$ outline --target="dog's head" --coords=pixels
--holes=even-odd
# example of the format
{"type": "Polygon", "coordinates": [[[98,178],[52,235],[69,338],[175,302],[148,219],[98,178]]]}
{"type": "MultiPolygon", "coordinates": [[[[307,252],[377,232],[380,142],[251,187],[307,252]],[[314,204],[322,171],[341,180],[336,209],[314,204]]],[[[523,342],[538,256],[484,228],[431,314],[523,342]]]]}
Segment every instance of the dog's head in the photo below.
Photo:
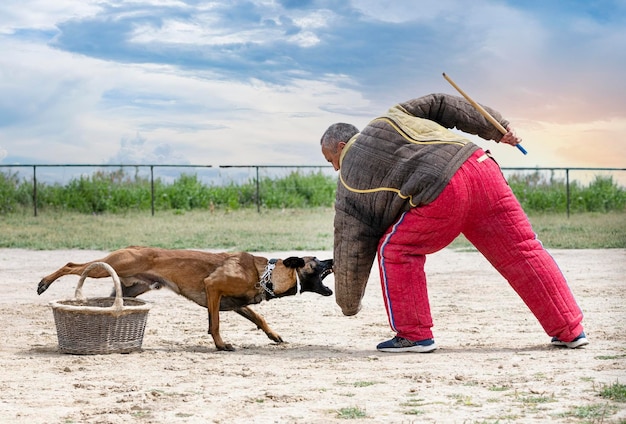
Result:
{"type": "MultiPolygon", "coordinates": [[[[300,292],[312,292],[317,293],[323,296],[329,296],[333,294],[333,291],[322,283],[324,278],[333,272],[333,259],[321,260],[315,257],[309,256],[305,257],[291,257],[287,258],[282,261],[285,267],[295,269],[300,281],[300,292]]],[[[295,285],[289,294],[296,294],[297,290],[295,285]]]]}

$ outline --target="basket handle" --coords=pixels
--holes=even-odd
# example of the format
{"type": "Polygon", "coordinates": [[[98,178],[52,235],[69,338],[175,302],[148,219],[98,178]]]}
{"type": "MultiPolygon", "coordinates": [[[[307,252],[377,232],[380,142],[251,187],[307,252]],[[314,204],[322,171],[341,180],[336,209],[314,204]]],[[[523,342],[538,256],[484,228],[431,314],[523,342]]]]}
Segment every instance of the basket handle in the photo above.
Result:
{"type": "Polygon", "coordinates": [[[76,287],[75,296],[79,300],[86,300],[82,292],[82,287],[85,280],[91,270],[95,268],[104,268],[109,273],[113,280],[115,289],[115,299],[111,309],[118,310],[122,310],[124,305],[122,294],[121,282],[115,270],[108,264],[104,262],[93,262],[85,268],[76,287]]]}

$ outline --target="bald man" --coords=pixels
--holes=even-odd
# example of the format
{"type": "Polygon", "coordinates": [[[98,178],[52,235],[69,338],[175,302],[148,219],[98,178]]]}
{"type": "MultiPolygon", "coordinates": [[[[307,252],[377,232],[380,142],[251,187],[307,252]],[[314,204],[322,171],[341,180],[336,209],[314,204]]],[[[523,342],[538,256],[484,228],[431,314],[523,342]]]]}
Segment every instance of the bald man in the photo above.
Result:
{"type": "MultiPolygon", "coordinates": [[[[507,121],[495,110],[485,107],[508,131],[504,136],[463,98],[442,94],[431,94],[395,105],[383,115],[373,120],[361,131],[351,124],[339,123],[331,125],[321,137],[321,152],[339,173],[334,222],[334,273],[337,302],[346,316],[358,314],[373,261],[377,255],[385,307],[394,337],[379,344],[376,349],[385,352],[430,352],[436,349],[424,266],[427,255],[445,248],[462,233],[500,273],[523,300],[556,346],[577,348],[588,344],[581,322],[583,315],[559,267],[537,239],[528,219],[490,154],[452,129],[515,146],[521,141],[507,121]]],[[[513,341],[514,335],[503,333],[503,338],[513,341]]],[[[475,290],[481,290],[479,281],[475,290]]]]}

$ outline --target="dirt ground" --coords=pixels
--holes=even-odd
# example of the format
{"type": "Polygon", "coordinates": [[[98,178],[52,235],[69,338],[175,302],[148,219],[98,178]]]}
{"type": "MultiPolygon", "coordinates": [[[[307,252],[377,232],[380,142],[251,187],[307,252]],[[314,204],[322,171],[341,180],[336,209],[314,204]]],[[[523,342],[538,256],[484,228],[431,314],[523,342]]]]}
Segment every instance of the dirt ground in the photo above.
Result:
{"type": "MultiPolygon", "coordinates": [[[[552,250],[585,314],[585,327],[591,345],[575,350],[551,347],[547,336],[514,292],[477,252],[445,250],[429,257],[427,269],[438,351],[428,354],[393,354],[376,352],[375,344],[392,336],[384,310],[377,273],[373,271],[361,312],[355,317],[343,317],[333,298],[307,293],[254,306],[287,343],[275,344],[240,316],[228,311],[221,314],[221,336],[237,348],[234,352],[217,352],[207,332],[206,310],[164,289],[142,296],[151,304],[141,353],[79,356],[60,353],[50,301],[73,297],[78,276],[65,276],[39,297],[35,291],[40,278],[70,261],[79,262],[100,258],[104,251],[32,251],[0,248],[0,310],[2,318],[0,333],[0,423],[330,423],[334,422],[393,423],[427,422],[474,423],[582,422],[625,423],[626,405],[598,396],[603,386],[626,382],[626,250],[552,250]]],[[[110,293],[112,280],[86,280],[84,291],[89,297],[110,293]]],[[[301,252],[260,253],[269,257],[284,257],[301,252]]],[[[331,257],[331,252],[305,252],[324,259],[331,257]]],[[[333,288],[333,276],[324,281],[333,288]]]]}

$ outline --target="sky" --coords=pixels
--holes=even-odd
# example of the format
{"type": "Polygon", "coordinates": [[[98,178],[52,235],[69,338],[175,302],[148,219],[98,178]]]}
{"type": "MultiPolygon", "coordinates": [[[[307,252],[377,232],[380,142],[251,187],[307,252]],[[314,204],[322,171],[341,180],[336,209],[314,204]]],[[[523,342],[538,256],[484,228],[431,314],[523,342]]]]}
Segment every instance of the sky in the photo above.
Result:
{"type": "Polygon", "coordinates": [[[444,71],[472,98],[501,112],[523,139],[528,156],[509,146],[467,137],[493,152],[502,167],[626,167],[626,1],[622,0],[393,0],[232,0],[228,1],[130,0],[2,0],[0,12],[0,164],[120,164],[275,165],[328,165],[320,152],[319,139],[330,123],[349,122],[360,128],[398,102],[432,93],[459,94],[441,75],[444,71]]]}

